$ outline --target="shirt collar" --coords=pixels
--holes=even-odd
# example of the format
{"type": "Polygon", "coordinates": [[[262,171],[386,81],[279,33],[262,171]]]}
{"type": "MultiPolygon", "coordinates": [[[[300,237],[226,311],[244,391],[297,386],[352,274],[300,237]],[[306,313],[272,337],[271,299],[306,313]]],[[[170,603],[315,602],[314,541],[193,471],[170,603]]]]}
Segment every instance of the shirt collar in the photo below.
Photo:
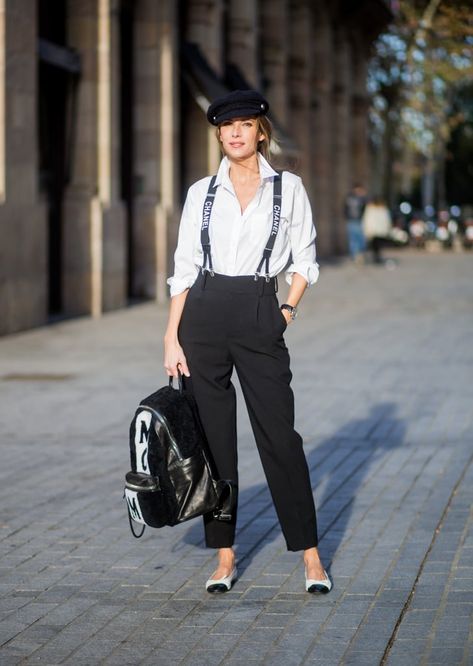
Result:
{"type": "MultiPolygon", "coordinates": [[[[216,186],[221,185],[226,185],[228,189],[233,189],[229,176],[230,162],[227,156],[224,156],[220,164],[217,174],[215,184],[216,186]]],[[[257,156],[258,158],[260,175],[262,181],[272,178],[278,174],[258,150],[257,156]]]]}

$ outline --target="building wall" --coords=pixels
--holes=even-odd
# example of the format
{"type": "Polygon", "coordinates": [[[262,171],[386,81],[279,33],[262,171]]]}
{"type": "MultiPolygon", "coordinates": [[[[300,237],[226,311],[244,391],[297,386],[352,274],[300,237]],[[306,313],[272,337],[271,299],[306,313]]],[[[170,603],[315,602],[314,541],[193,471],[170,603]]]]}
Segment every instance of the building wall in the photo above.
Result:
{"type": "Polygon", "coordinates": [[[0,319],[0,335],[48,323],[52,316],[100,315],[136,299],[149,298],[164,302],[168,296],[165,281],[171,268],[181,206],[188,184],[216,170],[221,156],[212,128],[207,125],[204,109],[209,90],[191,91],[180,79],[179,50],[184,41],[196,44],[219,86],[226,83],[230,65],[235,65],[249,85],[259,87],[269,99],[274,120],[291,152],[278,157],[302,175],[312,201],[318,232],[318,248],[321,256],[347,251],[342,209],[343,199],[353,180],[366,182],[368,172],[366,68],[370,42],[389,17],[385,4],[379,0],[379,15],[375,17],[370,3],[372,25],[358,19],[351,2],[320,0],[182,0],[65,0],[66,46],[80,57],[81,68],[74,95],[69,91],[66,103],[67,150],[70,166],[60,208],[60,261],[56,267],[48,254],[54,229],[48,222],[52,204],[39,181],[38,110],[43,92],[38,84],[37,23],[35,12],[42,0],[0,0],[0,319]],[[52,313],[48,300],[51,279],[60,282],[61,311],[52,313]],[[130,24],[125,41],[123,15],[130,24]]]}
{"type": "Polygon", "coordinates": [[[45,303],[47,285],[45,277],[46,249],[45,211],[38,193],[36,179],[36,161],[37,157],[35,109],[36,95],[36,69],[35,12],[28,0],[4,0],[0,5],[0,22],[3,35],[0,45],[0,92],[1,174],[0,193],[0,334],[40,325],[46,320],[45,303]]]}

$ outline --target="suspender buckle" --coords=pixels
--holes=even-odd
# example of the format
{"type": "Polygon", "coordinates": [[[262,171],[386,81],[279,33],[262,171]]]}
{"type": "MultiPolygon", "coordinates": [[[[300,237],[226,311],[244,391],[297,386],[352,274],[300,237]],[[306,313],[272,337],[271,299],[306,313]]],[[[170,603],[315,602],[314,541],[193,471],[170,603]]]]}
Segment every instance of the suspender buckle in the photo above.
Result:
{"type": "Polygon", "coordinates": [[[265,280],[268,284],[270,281],[270,277],[269,273],[266,273],[265,276],[265,280]]]}

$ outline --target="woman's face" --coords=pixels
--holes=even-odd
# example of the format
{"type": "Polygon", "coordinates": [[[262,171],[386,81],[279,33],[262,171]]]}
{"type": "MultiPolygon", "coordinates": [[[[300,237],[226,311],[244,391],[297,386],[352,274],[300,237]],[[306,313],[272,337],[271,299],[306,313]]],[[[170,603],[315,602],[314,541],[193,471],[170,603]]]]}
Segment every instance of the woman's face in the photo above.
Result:
{"type": "Polygon", "coordinates": [[[224,153],[230,158],[238,160],[248,158],[256,153],[258,142],[264,139],[264,135],[258,131],[258,124],[256,118],[236,118],[223,122],[219,127],[219,134],[224,153]]]}

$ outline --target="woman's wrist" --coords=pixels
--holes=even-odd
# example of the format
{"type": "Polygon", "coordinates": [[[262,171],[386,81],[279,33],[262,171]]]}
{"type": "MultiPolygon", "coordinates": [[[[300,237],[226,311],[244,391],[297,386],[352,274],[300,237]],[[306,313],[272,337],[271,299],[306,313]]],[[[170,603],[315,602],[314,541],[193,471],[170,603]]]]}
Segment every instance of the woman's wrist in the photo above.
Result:
{"type": "Polygon", "coordinates": [[[289,302],[288,302],[281,304],[280,308],[284,315],[285,315],[286,319],[290,319],[293,320],[296,318],[297,314],[297,305],[293,305],[289,302]]]}
{"type": "Polygon", "coordinates": [[[171,344],[175,343],[178,344],[178,338],[177,331],[171,330],[169,330],[165,332],[164,338],[164,342],[167,344],[171,344]]]}

